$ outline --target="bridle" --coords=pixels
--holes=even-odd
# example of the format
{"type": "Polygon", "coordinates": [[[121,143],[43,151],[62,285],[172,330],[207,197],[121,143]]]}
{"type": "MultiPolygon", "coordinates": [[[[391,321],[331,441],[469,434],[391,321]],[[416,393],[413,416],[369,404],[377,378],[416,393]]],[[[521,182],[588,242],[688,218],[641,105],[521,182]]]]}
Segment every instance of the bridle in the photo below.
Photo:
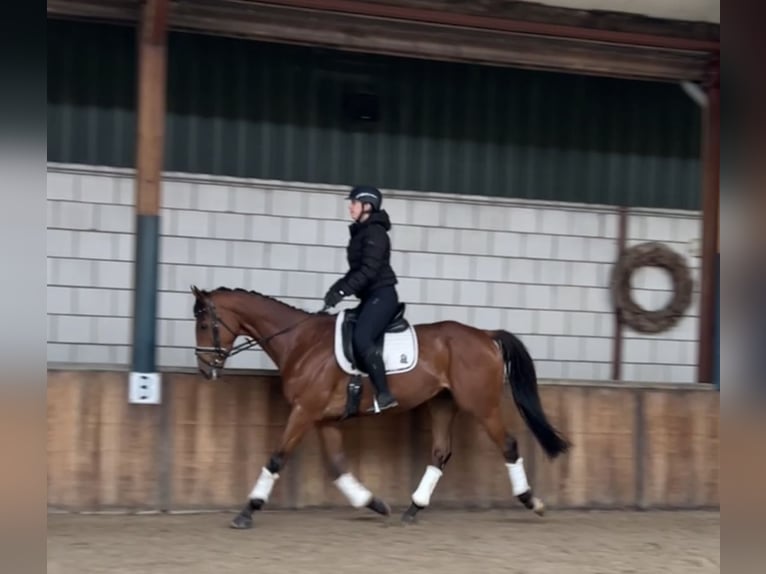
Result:
{"type": "MultiPolygon", "coordinates": [[[[240,335],[227,325],[217,314],[215,305],[211,300],[206,298],[204,307],[195,313],[195,319],[198,319],[207,312],[210,318],[213,343],[213,347],[195,346],[195,354],[197,358],[211,369],[210,374],[213,379],[217,378],[218,372],[223,369],[223,365],[227,359],[241,352],[257,346],[264,348],[266,344],[274,338],[293,329],[305,321],[311,318],[315,315],[310,315],[290,326],[259,340],[251,335],[246,341],[227,349],[221,345],[220,332],[219,327],[223,327],[233,336],[235,341],[240,335]],[[214,354],[214,359],[208,360],[205,355],[214,354]]],[[[324,307],[319,313],[324,313],[328,308],[324,307]]]]}
{"type": "Polygon", "coordinates": [[[218,316],[214,303],[208,299],[205,299],[205,306],[195,313],[195,319],[199,320],[206,312],[210,319],[213,342],[213,347],[199,346],[195,346],[195,354],[197,358],[211,369],[211,374],[215,379],[218,371],[223,368],[224,363],[227,358],[259,344],[254,338],[250,338],[246,341],[228,349],[224,348],[221,344],[220,333],[219,327],[223,327],[233,335],[235,340],[240,336],[232,329],[218,316]],[[214,357],[211,361],[205,356],[213,353],[214,357]]]}

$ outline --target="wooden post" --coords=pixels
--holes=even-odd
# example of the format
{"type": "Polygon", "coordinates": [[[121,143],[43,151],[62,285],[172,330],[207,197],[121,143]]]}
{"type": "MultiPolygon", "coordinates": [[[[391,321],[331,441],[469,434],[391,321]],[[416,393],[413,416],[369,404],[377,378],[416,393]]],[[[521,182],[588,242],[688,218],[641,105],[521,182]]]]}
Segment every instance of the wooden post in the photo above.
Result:
{"type": "Polygon", "coordinates": [[[166,47],[168,0],[146,0],[143,9],[139,34],[139,67],[136,194],[136,258],[134,270],[134,315],[131,384],[131,400],[138,402],[159,402],[159,378],[156,367],[156,330],[158,271],[159,266],[160,194],[163,160],[166,88],[166,47]],[[145,400],[133,399],[134,384],[140,382],[150,386],[143,395],[145,400]]]}
{"type": "MultiPolygon", "coordinates": [[[[619,309],[615,309],[614,316],[614,329],[611,380],[618,381],[622,380],[622,371],[623,331],[624,326],[619,309]]],[[[619,260],[627,246],[628,209],[621,205],[618,210],[618,245],[617,260],[619,260]]]]}
{"type": "Polygon", "coordinates": [[[719,226],[720,191],[720,69],[717,61],[713,67],[707,87],[708,102],[703,112],[703,210],[701,294],[698,369],[698,383],[713,383],[713,368],[715,364],[715,318],[717,281],[716,276],[719,226]]]}

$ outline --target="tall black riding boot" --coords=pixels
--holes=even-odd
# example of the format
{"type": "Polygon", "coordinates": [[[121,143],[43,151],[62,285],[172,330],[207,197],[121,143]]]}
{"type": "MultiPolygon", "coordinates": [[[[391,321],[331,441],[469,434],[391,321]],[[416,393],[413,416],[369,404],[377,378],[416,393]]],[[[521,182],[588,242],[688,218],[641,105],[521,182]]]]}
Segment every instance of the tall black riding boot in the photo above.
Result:
{"type": "MultiPolygon", "coordinates": [[[[365,367],[372,384],[375,389],[378,405],[381,411],[398,406],[398,402],[391,394],[388,388],[383,358],[377,349],[372,349],[364,356],[365,367]]],[[[369,412],[374,411],[374,408],[367,411],[369,412]]]]}

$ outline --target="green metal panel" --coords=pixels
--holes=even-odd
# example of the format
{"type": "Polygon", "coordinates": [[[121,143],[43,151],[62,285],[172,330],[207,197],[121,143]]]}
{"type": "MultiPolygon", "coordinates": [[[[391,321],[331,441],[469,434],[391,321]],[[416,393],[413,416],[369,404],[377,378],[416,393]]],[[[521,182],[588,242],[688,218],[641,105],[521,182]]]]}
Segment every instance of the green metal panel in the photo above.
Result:
{"type": "MultiPolygon", "coordinates": [[[[347,184],[366,182],[387,188],[686,209],[700,209],[700,113],[694,104],[677,85],[611,79],[347,53],[173,32],[169,42],[166,170],[308,182],[347,184]],[[379,96],[380,119],[369,124],[347,120],[342,112],[343,93],[365,89],[379,96]]],[[[55,161],[132,167],[135,155],[136,34],[132,28],[48,20],[49,65],[48,158],[55,161]]]]}
{"type": "Polygon", "coordinates": [[[130,28],[55,21],[48,20],[48,161],[81,163],[94,165],[133,166],[135,159],[136,60],[134,31],[130,28]]]}

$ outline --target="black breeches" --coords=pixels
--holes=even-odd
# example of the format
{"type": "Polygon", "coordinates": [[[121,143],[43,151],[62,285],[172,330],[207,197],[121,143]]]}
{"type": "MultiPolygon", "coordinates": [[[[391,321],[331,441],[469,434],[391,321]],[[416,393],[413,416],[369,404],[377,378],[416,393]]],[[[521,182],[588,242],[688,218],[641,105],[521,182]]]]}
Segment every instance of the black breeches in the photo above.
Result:
{"type": "Polygon", "coordinates": [[[362,358],[374,347],[375,343],[383,334],[386,328],[397,311],[399,302],[398,295],[394,287],[383,287],[373,292],[362,301],[359,307],[359,313],[354,331],[353,341],[354,349],[357,355],[362,358]]]}

